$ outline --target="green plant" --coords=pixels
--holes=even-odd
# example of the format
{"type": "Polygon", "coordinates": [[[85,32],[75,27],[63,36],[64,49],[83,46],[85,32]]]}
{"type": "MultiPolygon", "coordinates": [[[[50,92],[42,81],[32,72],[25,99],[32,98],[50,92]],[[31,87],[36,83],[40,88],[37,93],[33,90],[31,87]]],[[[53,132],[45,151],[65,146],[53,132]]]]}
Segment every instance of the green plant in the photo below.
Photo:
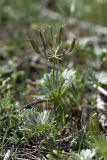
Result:
{"type": "Polygon", "coordinates": [[[107,158],[107,151],[106,153],[107,147],[107,141],[104,135],[102,135],[98,122],[98,118],[96,114],[94,115],[93,115],[91,120],[88,126],[88,135],[90,138],[90,142],[91,140],[90,146],[96,149],[96,150],[99,154],[99,156],[104,158],[104,160],[106,160],[107,158]]]}
{"type": "Polygon", "coordinates": [[[46,31],[42,32],[41,30],[40,32],[40,36],[42,43],[43,46],[42,51],[35,42],[34,40],[30,40],[31,44],[35,51],[39,54],[44,53],[46,59],[50,61],[51,60],[53,64],[51,72],[49,74],[45,74],[43,79],[41,81],[41,90],[40,90],[42,94],[39,98],[43,98],[47,100],[51,100],[54,102],[55,110],[55,115],[57,122],[61,122],[64,126],[65,122],[65,109],[62,103],[62,95],[71,87],[72,83],[75,78],[75,71],[72,69],[69,70],[67,69],[63,71],[62,72],[61,63],[59,63],[63,60],[65,55],[71,53],[73,48],[74,48],[76,39],[74,36],[74,38],[69,49],[68,50],[66,45],[65,47],[64,40],[64,30],[62,26],[56,36],[55,33],[54,35],[52,28],[49,29],[49,33],[46,31]],[[47,34],[49,34],[49,37],[47,37],[47,34]],[[55,67],[58,66],[58,68],[55,67]]]}
{"type": "Polygon", "coordinates": [[[93,158],[94,156],[95,158],[96,151],[95,150],[87,149],[85,150],[83,150],[79,153],[71,153],[71,157],[67,159],[70,160],[92,160],[93,158]]]}
{"type": "MultiPolygon", "coordinates": [[[[4,97],[0,97],[0,148],[1,152],[2,152],[5,142],[9,137],[9,131],[14,128],[18,126],[19,122],[18,116],[15,116],[14,113],[16,110],[14,102],[12,95],[13,94],[9,91],[4,95],[2,96],[4,97]]],[[[1,88],[3,86],[2,84],[1,88]]],[[[5,80],[4,83],[5,85],[5,80]]]]}

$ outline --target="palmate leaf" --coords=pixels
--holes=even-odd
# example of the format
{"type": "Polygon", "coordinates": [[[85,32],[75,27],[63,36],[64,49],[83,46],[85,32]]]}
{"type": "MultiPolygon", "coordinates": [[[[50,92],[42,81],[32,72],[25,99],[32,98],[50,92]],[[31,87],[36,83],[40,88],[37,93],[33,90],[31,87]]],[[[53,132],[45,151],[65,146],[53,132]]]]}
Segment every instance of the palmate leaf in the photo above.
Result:
{"type": "Polygon", "coordinates": [[[107,72],[93,72],[93,71],[89,73],[89,77],[88,78],[89,82],[91,82],[92,84],[95,83],[93,84],[97,83],[105,85],[107,85],[107,72]]]}
{"type": "Polygon", "coordinates": [[[76,72],[72,69],[69,70],[67,69],[62,72],[62,73],[58,71],[55,71],[54,77],[54,81],[53,79],[53,75],[51,71],[49,74],[45,74],[43,79],[39,81],[41,82],[37,84],[41,85],[40,86],[40,94],[45,96],[43,97],[46,99],[53,99],[59,95],[59,94],[62,95],[63,95],[68,88],[72,86],[71,85],[75,78],[75,74],[76,72]]]}
{"type": "Polygon", "coordinates": [[[96,155],[96,151],[93,149],[94,150],[88,149],[84,150],[83,150],[79,153],[72,152],[71,155],[68,159],[69,160],[92,160],[95,155],[96,155]]]}
{"type": "Polygon", "coordinates": [[[44,110],[44,111],[40,113],[41,112],[38,112],[38,116],[36,122],[37,120],[38,125],[40,123],[41,124],[45,124],[49,123],[50,115],[50,111],[46,110],[44,110]]]}
{"type": "Polygon", "coordinates": [[[37,45],[34,40],[31,39],[30,42],[33,48],[36,53],[41,54],[39,47],[37,45]]]}
{"type": "Polygon", "coordinates": [[[63,93],[70,87],[75,78],[76,72],[75,70],[71,69],[70,70],[66,69],[65,69],[62,74],[62,75],[65,80],[64,85],[63,83],[63,88],[62,89],[63,93]]]}
{"type": "Polygon", "coordinates": [[[43,125],[51,123],[50,120],[50,111],[46,110],[45,110],[41,112],[36,112],[29,110],[30,111],[26,112],[24,117],[25,125],[29,126],[31,129],[31,127],[35,127],[39,125],[43,125]]]}
{"type": "Polygon", "coordinates": [[[99,83],[103,84],[107,84],[107,73],[105,72],[98,72],[100,73],[96,73],[96,75],[95,75],[97,80],[98,80],[99,83]]]}

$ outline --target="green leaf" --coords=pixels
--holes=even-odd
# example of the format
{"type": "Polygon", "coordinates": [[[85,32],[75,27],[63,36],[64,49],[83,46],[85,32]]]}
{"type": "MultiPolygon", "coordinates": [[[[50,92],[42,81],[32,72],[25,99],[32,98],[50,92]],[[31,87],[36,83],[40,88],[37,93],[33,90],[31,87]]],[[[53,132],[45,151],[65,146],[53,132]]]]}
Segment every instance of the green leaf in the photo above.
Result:
{"type": "Polygon", "coordinates": [[[41,54],[41,53],[37,45],[34,40],[30,40],[30,42],[32,46],[36,53],[41,54]]]}

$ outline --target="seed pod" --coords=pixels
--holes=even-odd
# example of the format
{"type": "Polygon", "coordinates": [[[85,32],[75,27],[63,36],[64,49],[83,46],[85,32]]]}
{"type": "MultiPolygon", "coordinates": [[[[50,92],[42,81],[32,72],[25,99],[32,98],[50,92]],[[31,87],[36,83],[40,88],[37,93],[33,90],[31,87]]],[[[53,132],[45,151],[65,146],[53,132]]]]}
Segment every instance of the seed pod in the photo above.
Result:
{"type": "Polygon", "coordinates": [[[69,51],[70,52],[73,50],[77,39],[77,37],[74,37],[72,42],[71,47],[69,51]]]}
{"type": "Polygon", "coordinates": [[[60,45],[63,39],[64,35],[64,30],[62,26],[59,31],[58,42],[59,46],[60,45]]]}
{"type": "Polygon", "coordinates": [[[42,54],[41,53],[38,46],[37,45],[34,40],[30,40],[30,42],[32,46],[36,53],[42,54]]]}
{"type": "Polygon", "coordinates": [[[40,37],[44,47],[46,50],[47,46],[42,32],[40,30],[40,37]]]}

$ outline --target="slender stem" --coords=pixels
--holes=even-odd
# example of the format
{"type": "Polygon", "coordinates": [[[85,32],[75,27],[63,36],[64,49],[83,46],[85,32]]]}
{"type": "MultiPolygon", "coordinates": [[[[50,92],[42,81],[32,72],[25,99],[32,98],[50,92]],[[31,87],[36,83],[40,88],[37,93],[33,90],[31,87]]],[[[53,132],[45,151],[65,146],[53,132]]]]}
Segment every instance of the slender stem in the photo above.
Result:
{"type": "Polygon", "coordinates": [[[55,79],[55,58],[53,61],[52,74],[52,79],[54,85],[55,79]]]}
{"type": "Polygon", "coordinates": [[[56,106],[55,114],[58,124],[60,121],[63,127],[65,124],[65,113],[64,109],[61,98],[61,95],[58,95],[55,100],[55,108],[56,106]]]}

